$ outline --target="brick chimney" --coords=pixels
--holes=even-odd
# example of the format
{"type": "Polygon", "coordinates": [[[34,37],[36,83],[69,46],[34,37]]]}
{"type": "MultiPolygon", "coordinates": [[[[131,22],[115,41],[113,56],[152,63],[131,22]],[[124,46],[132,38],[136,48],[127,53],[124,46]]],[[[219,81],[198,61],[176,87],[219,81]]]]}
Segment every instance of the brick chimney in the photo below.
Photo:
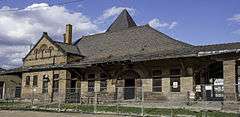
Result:
{"type": "Polygon", "coordinates": [[[72,25],[71,24],[67,24],[66,27],[66,33],[62,34],[64,35],[64,43],[71,45],[72,43],[72,25]]]}

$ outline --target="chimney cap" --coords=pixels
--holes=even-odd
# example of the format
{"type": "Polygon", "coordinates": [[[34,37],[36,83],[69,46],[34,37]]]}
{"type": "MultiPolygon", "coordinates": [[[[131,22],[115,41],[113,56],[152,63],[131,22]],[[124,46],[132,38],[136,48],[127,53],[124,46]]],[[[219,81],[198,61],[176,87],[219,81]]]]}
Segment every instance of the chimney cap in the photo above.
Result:
{"type": "Polygon", "coordinates": [[[43,32],[43,35],[48,35],[47,32],[43,32]]]}

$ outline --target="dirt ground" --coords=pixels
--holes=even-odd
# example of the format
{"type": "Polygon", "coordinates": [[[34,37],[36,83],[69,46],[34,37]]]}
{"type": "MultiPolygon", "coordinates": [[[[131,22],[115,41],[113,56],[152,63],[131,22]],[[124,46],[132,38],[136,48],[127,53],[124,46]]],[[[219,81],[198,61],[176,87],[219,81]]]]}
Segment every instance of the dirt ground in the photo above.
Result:
{"type": "Polygon", "coordinates": [[[0,117],[122,117],[124,116],[108,115],[103,115],[99,114],[95,115],[91,114],[87,114],[73,113],[58,113],[46,112],[42,112],[26,111],[9,111],[1,110],[0,113],[0,117]]]}

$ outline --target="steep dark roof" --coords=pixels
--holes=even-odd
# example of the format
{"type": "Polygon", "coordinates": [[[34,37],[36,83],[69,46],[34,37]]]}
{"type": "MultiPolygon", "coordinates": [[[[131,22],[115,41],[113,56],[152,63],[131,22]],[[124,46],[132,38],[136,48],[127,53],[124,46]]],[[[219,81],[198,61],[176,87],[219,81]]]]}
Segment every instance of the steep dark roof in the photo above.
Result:
{"type": "Polygon", "coordinates": [[[82,37],[78,43],[76,44],[81,52],[82,55],[86,56],[87,59],[96,59],[104,57],[114,56],[118,56],[133,55],[141,53],[142,54],[146,54],[151,53],[157,51],[161,51],[165,50],[165,51],[178,48],[191,47],[192,45],[176,40],[160,32],[159,32],[148,25],[143,25],[145,26],[137,26],[129,28],[128,29],[115,32],[109,32],[82,37]]]}
{"type": "Polygon", "coordinates": [[[54,44],[55,42],[57,46],[58,44],[58,48],[59,46],[63,51],[64,49],[64,52],[76,55],[81,55],[79,49],[78,51],[78,47],[73,45],[65,44],[67,43],[59,42],[55,41],[54,44]]]}
{"type": "Polygon", "coordinates": [[[133,19],[132,18],[129,14],[127,10],[125,8],[116,19],[110,26],[107,30],[107,32],[113,32],[122,30],[132,27],[137,26],[133,19]]]}
{"type": "Polygon", "coordinates": [[[47,32],[43,32],[42,36],[30,51],[23,59],[23,60],[26,59],[26,58],[33,50],[44,37],[48,40],[54,45],[61,51],[65,54],[69,54],[80,55],[80,53],[77,47],[73,45],[69,45],[62,42],[58,42],[53,40],[52,38],[48,36],[47,32]]]}
{"type": "Polygon", "coordinates": [[[128,10],[123,10],[121,14],[117,18],[107,30],[105,33],[96,34],[87,36],[84,36],[75,42],[72,46],[61,42],[52,41],[52,39],[46,35],[48,39],[65,53],[70,53],[72,54],[84,56],[84,58],[81,62],[71,63],[68,67],[74,65],[82,67],[97,63],[111,62],[118,61],[138,61],[153,60],[170,58],[189,57],[199,57],[226,53],[233,52],[240,53],[240,42],[234,43],[220,44],[200,46],[196,46],[179,41],[168,36],[156,30],[148,25],[138,26],[136,24],[127,11],[128,10]]]}
{"type": "Polygon", "coordinates": [[[217,44],[209,45],[197,46],[196,49],[197,47],[199,51],[214,51],[225,50],[240,49],[240,42],[236,42],[234,43],[217,44]]]}

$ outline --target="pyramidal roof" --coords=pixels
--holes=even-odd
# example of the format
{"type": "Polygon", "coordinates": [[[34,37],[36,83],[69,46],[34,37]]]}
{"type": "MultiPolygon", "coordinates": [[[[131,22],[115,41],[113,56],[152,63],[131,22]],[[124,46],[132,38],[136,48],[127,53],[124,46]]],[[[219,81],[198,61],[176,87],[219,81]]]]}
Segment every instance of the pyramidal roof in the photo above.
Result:
{"type": "Polygon", "coordinates": [[[110,26],[107,30],[106,32],[113,32],[126,29],[132,27],[137,26],[136,24],[126,9],[124,9],[116,19],[110,26]]]}

